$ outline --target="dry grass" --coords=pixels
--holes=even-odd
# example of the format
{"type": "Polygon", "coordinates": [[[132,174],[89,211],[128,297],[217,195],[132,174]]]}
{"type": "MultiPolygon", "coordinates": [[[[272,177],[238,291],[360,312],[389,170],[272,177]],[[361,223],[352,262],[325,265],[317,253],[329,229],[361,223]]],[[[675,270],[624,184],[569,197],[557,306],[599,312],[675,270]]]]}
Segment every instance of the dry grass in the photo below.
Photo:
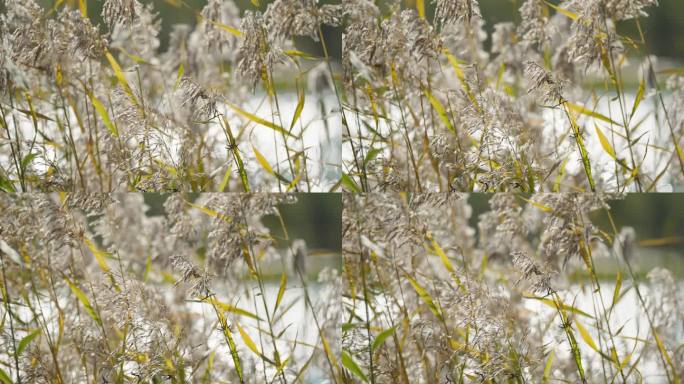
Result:
{"type": "Polygon", "coordinates": [[[234,2],[211,1],[202,9],[194,10],[182,1],[174,2],[178,12],[194,12],[199,22],[194,26],[174,25],[165,51],[160,48],[161,21],[151,4],[144,4],[136,0],[105,0],[102,13],[104,25],[96,25],[88,18],[87,1],[79,1],[80,10],[69,6],[77,2],[56,2],[53,8],[43,8],[34,2],[7,1],[0,23],[0,189],[7,191],[240,191],[295,192],[328,191],[339,180],[339,119],[333,110],[337,107],[331,82],[332,72],[328,57],[316,57],[295,49],[294,38],[306,35],[326,48],[320,25],[338,25],[341,16],[339,7],[287,0],[271,3],[264,11],[248,10],[242,16],[234,2]]]}
{"type": "MultiPolygon", "coordinates": [[[[279,215],[279,205],[296,203],[295,195],[255,194],[202,194],[193,197],[176,194],[165,196],[163,216],[150,215],[142,194],[83,195],[73,194],[25,194],[0,196],[3,218],[0,229],[3,304],[0,313],[0,381],[4,383],[77,383],[96,382],[119,383],[280,383],[314,381],[337,376],[338,327],[340,278],[337,269],[325,268],[316,276],[306,273],[307,248],[301,240],[292,242],[292,248],[282,248],[290,239],[273,237],[261,221],[265,215],[279,215]],[[266,273],[266,268],[278,273],[272,281],[266,273]]],[[[281,220],[284,234],[288,232],[285,221],[281,220]]]]}
{"type": "Polygon", "coordinates": [[[415,1],[416,9],[394,7],[382,8],[367,0],[351,0],[343,38],[343,56],[346,135],[343,156],[343,177],[347,190],[358,192],[399,191],[425,192],[472,191],[570,191],[666,191],[682,185],[684,170],[682,109],[682,71],[662,68],[648,53],[647,35],[641,28],[641,20],[656,0],[620,1],[586,0],[543,1],[529,0],[521,2],[519,24],[508,22],[495,24],[491,36],[485,31],[477,0],[435,1],[434,18],[426,14],[424,1],[415,1]],[[617,34],[617,25],[634,25],[641,34],[637,40],[617,34]],[[637,87],[629,88],[626,79],[636,79],[637,87]]]}
{"type": "Polygon", "coordinates": [[[440,194],[362,194],[345,196],[343,245],[345,288],[342,341],[345,366],[352,380],[365,382],[536,383],[568,382],[577,383],[676,383],[681,381],[684,306],[681,291],[669,271],[657,267],[649,273],[647,282],[635,276],[633,266],[638,255],[634,230],[626,227],[605,233],[591,223],[588,213],[596,211],[611,215],[605,196],[582,194],[537,194],[528,198],[502,193],[491,196],[490,210],[477,218],[479,239],[469,223],[472,210],[465,196],[440,194]],[[597,277],[595,262],[611,265],[612,277],[597,277]]]}

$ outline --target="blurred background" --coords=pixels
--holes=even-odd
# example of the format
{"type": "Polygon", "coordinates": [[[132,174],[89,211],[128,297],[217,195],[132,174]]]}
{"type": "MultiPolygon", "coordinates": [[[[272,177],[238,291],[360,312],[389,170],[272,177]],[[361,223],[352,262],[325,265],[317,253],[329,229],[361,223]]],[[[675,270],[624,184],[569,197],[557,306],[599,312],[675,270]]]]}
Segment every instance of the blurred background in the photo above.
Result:
{"type": "MultiPolygon", "coordinates": [[[[633,261],[639,275],[643,276],[656,266],[660,266],[668,269],[680,279],[684,279],[684,193],[632,193],[626,195],[622,198],[609,200],[610,210],[614,224],[618,231],[623,227],[633,227],[636,233],[637,249],[636,256],[633,261]]],[[[486,194],[471,194],[468,201],[474,210],[469,224],[477,230],[478,215],[488,211],[490,195],[486,194]]],[[[611,235],[615,234],[606,211],[595,211],[590,214],[591,221],[599,229],[611,235]]],[[[603,271],[608,275],[612,272],[606,269],[612,268],[610,261],[596,267],[603,267],[603,271]]],[[[526,203],[520,198],[519,202],[523,207],[526,203]]]]}
{"type": "MultiPolygon", "coordinates": [[[[649,17],[642,20],[641,24],[647,39],[648,51],[660,57],[672,59],[681,62],[684,58],[684,0],[659,0],[660,6],[648,8],[649,17]]],[[[153,3],[161,19],[162,31],[160,38],[163,51],[168,41],[168,34],[173,24],[183,23],[195,25],[197,16],[182,3],[199,12],[205,4],[207,0],[143,0],[143,3],[153,3]]],[[[524,0],[479,0],[481,11],[486,22],[485,27],[491,35],[494,24],[508,21],[519,22],[520,18],[518,9],[524,0]]],[[[331,54],[339,59],[341,50],[341,28],[324,27],[324,34],[331,54]]],[[[297,44],[299,49],[311,53],[322,55],[320,44],[308,38],[299,38],[297,44]]],[[[233,0],[243,12],[250,9],[264,10],[270,1],[233,0]]],[[[103,0],[87,0],[89,17],[97,23],[101,21],[100,16],[103,0]]],[[[639,36],[635,20],[623,22],[618,26],[620,32],[635,39],[639,36]]],[[[427,17],[431,19],[434,12],[434,3],[425,0],[427,17]]],[[[37,0],[47,7],[51,7],[55,0],[37,0]]],[[[416,0],[402,0],[405,7],[413,7],[416,0]]],[[[388,2],[384,0],[376,0],[382,8],[386,8],[388,2]]],[[[320,3],[340,3],[336,0],[320,0],[320,3]]],[[[66,0],[73,6],[77,6],[77,0],[66,0]]],[[[558,4],[561,0],[550,0],[551,3],[558,4]]],[[[4,2],[0,2],[1,10],[4,2]]]]}
{"type": "MultiPolygon", "coordinates": [[[[262,221],[270,229],[272,234],[278,239],[281,247],[290,246],[293,239],[303,239],[310,249],[326,250],[339,253],[341,249],[341,216],[342,210],[341,195],[332,193],[301,193],[294,194],[297,198],[297,202],[293,204],[281,204],[279,208],[290,239],[286,241],[279,219],[274,215],[265,216],[262,221]]],[[[163,205],[170,194],[150,193],[143,194],[146,203],[149,207],[148,216],[164,215],[163,205]]],[[[199,194],[187,194],[186,198],[190,201],[194,201],[199,194]]]]}
{"type": "MultiPolygon", "coordinates": [[[[279,218],[275,215],[267,215],[262,218],[262,223],[269,228],[272,235],[276,240],[275,246],[284,258],[286,266],[290,266],[293,261],[290,254],[293,248],[293,241],[300,239],[305,240],[307,252],[306,267],[306,273],[311,279],[316,280],[318,274],[324,267],[341,268],[341,219],[342,209],[341,194],[333,193],[301,193],[295,194],[297,201],[293,204],[280,204],[279,209],[283,223],[287,231],[287,239],[279,218]]],[[[147,212],[148,216],[164,215],[164,203],[170,194],[146,193],[144,199],[149,208],[147,212]]],[[[277,262],[261,266],[265,279],[279,279],[283,263],[277,262]]],[[[197,199],[198,194],[186,194],[186,200],[193,201],[197,199]]]]}

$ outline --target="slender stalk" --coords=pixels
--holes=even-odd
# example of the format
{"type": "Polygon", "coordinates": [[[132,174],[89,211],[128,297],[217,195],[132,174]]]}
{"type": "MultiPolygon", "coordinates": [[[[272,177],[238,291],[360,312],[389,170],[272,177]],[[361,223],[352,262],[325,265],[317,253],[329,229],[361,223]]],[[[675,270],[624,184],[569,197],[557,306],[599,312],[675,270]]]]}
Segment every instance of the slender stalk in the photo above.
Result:
{"type": "Polygon", "coordinates": [[[6,271],[5,261],[4,256],[4,252],[0,250],[0,261],[2,265],[2,271],[3,285],[2,287],[3,299],[5,306],[5,310],[6,314],[9,318],[11,340],[13,352],[13,361],[14,359],[16,378],[17,384],[21,384],[22,382],[20,374],[15,332],[14,327],[14,323],[12,311],[10,306],[11,300],[9,292],[9,285],[7,284],[6,271]]]}

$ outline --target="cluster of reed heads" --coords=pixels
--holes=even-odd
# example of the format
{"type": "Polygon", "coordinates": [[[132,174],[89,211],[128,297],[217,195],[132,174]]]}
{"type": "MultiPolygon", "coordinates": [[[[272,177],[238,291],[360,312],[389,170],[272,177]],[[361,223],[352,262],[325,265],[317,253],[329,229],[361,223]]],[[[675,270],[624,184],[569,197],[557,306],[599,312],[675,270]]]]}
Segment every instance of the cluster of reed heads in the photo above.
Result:
{"type": "Polygon", "coordinates": [[[91,21],[87,0],[58,1],[46,9],[34,1],[6,1],[0,21],[0,120],[2,127],[0,162],[0,189],[7,191],[238,191],[297,192],[326,191],[334,187],[339,177],[340,135],[335,102],[330,102],[332,70],[322,32],[322,25],[339,25],[341,7],[294,1],[277,1],[262,11],[249,9],[242,14],[233,1],[211,1],[203,8],[195,11],[182,1],[174,2],[177,12],[194,12],[198,21],[193,27],[185,24],[173,25],[164,51],[160,47],[161,20],[152,5],[135,0],[112,0],[103,2],[100,25],[91,21]],[[324,57],[316,57],[296,49],[293,39],[304,36],[323,46],[324,57]]]}
{"type": "Polygon", "coordinates": [[[280,216],[284,234],[288,231],[280,213],[281,206],[298,202],[294,194],[235,194],[163,195],[162,214],[151,214],[143,193],[104,194],[34,194],[0,195],[3,219],[0,225],[0,243],[2,295],[0,350],[0,382],[7,383],[287,383],[310,381],[335,374],[332,368],[339,336],[341,282],[338,269],[326,267],[315,276],[306,275],[301,241],[294,240],[291,247],[282,249],[289,239],[274,236],[261,220],[267,215],[280,216]],[[282,265],[281,272],[271,279],[263,268],[284,263],[283,251],[292,255],[294,266],[282,265]]]}
{"type": "Polygon", "coordinates": [[[451,191],[572,191],[662,191],[681,185],[684,169],[681,69],[663,68],[648,52],[648,33],[641,28],[641,20],[658,0],[568,0],[564,1],[520,0],[519,21],[487,25],[476,0],[435,0],[431,18],[425,1],[416,0],[413,8],[401,9],[399,2],[389,1],[386,9],[369,0],[352,0],[344,24],[342,67],[346,100],[343,175],[348,189],[367,192],[384,191],[444,192],[451,191]],[[619,28],[639,31],[622,37],[619,28]]]}
{"type": "Polygon", "coordinates": [[[344,285],[342,337],[342,360],[355,382],[380,383],[680,383],[684,373],[683,323],[684,305],[680,284],[667,269],[656,267],[638,277],[635,266],[640,263],[635,231],[630,227],[603,230],[592,223],[591,212],[608,216],[613,223],[607,195],[538,193],[526,198],[507,193],[494,194],[489,200],[489,210],[474,218],[466,194],[368,194],[344,195],[343,234],[344,285]],[[597,273],[597,265],[611,265],[608,275],[597,273]]]}

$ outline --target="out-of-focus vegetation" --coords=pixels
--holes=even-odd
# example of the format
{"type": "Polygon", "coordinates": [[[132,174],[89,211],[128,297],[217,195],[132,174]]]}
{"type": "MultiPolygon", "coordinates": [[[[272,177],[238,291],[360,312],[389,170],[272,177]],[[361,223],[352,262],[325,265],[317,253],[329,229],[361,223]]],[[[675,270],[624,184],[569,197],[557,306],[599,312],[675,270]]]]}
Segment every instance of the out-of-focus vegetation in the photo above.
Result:
{"type": "MultiPolygon", "coordinates": [[[[161,24],[160,49],[165,50],[169,41],[169,34],[173,25],[178,24],[196,25],[197,21],[196,15],[188,9],[199,11],[207,4],[207,0],[142,0],[141,3],[154,3],[154,10],[158,13],[161,24]]],[[[322,29],[331,56],[338,59],[341,57],[341,28],[332,27],[324,25],[322,29]]],[[[296,41],[297,47],[303,51],[320,56],[324,54],[320,44],[307,37],[297,37],[296,41]]],[[[234,3],[240,8],[241,14],[248,10],[255,10],[264,11],[271,1],[265,1],[235,0],[234,3]]],[[[103,1],[86,0],[89,18],[99,25],[103,22],[101,16],[103,1]]],[[[39,1],[45,7],[51,6],[54,1],[48,0],[39,1]]],[[[336,3],[336,1],[324,0],[320,4],[336,3]]],[[[78,7],[77,1],[69,0],[74,7],[78,7]]],[[[0,4],[1,11],[4,4],[0,4]]]]}
{"type": "Polygon", "coordinates": [[[0,7],[0,128],[0,191],[70,191],[78,188],[89,192],[132,191],[150,192],[199,191],[319,192],[339,189],[339,99],[334,98],[330,82],[334,70],[327,55],[303,52],[296,45],[302,35],[325,50],[324,25],[340,26],[341,7],[305,3],[259,5],[249,11],[231,1],[215,0],[208,3],[63,0],[3,1],[0,7]],[[294,9],[299,16],[297,22],[291,22],[294,9]],[[310,18],[322,11],[326,18],[310,18]]]}
{"type": "MultiPolygon", "coordinates": [[[[281,245],[290,244],[293,239],[303,239],[310,249],[317,249],[335,252],[339,252],[341,248],[341,198],[339,194],[302,194],[297,194],[297,204],[286,204],[279,206],[283,221],[286,226],[290,240],[281,242],[281,245]]],[[[164,203],[170,194],[148,193],[143,195],[146,203],[150,208],[147,215],[154,216],[164,214],[164,203]]],[[[279,239],[285,238],[279,219],[274,215],[266,215],[263,219],[264,224],[272,231],[273,235],[279,239]]],[[[189,198],[195,199],[199,194],[190,194],[189,198]]]]}
{"type": "MultiPolygon", "coordinates": [[[[659,0],[659,6],[648,9],[649,17],[642,20],[642,25],[647,38],[651,53],[657,56],[672,58],[679,60],[684,59],[684,7],[681,0],[659,0]]],[[[494,23],[510,21],[520,22],[519,10],[522,0],[480,0],[480,6],[484,19],[488,21],[485,27],[490,34],[493,30],[494,23]]],[[[195,15],[180,6],[181,0],[156,0],[154,5],[160,16],[162,27],[161,46],[165,47],[168,42],[168,34],[172,25],[180,23],[195,24],[195,15]]],[[[341,30],[337,28],[325,27],[323,31],[331,53],[336,58],[340,57],[341,30]]],[[[89,16],[95,20],[100,20],[102,1],[88,0],[89,16]]],[[[320,45],[306,38],[301,38],[298,42],[299,48],[315,53],[319,53],[320,45]]],[[[623,22],[619,29],[623,34],[636,37],[638,32],[633,21],[623,22]]],[[[203,0],[185,0],[184,3],[195,9],[201,9],[207,2],[203,0]]],[[[242,10],[255,9],[254,4],[248,0],[236,0],[235,2],[242,10]]],[[[434,5],[425,1],[428,18],[434,11],[434,5]]],[[[264,10],[270,1],[259,2],[258,9],[264,10]]],[[[403,5],[412,6],[415,0],[405,0],[403,5]]],[[[326,0],[321,3],[334,3],[335,1],[326,0]]],[[[555,0],[552,3],[559,3],[555,0]]]]}
{"type": "MultiPolygon", "coordinates": [[[[684,251],[684,194],[679,193],[671,194],[627,194],[622,198],[609,200],[610,209],[615,226],[619,228],[626,226],[633,227],[639,235],[638,240],[645,241],[647,245],[663,247],[684,251]]],[[[489,202],[492,196],[491,194],[472,194],[468,201],[474,210],[469,222],[475,229],[479,214],[486,212],[490,209],[489,202]]],[[[611,224],[603,211],[592,212],[593,223],[602,230],[607,232],[611,232],[611,224]]]]}
{"type": "MultiPolygon", "coordinates": [[[[614,224],[616,228],[633,227],[636,234],[636,245],[639,257],[634,261],[635,271],[640,278],[644,278],[647,272],[657,266],[666,268],[679,279],[684,279],[684,220],[684,194],[680,193],[664,194],[636,194],[632,193],[620,198],[607,200],[610,207],[610,219],[606,211],[600,210],[589,213],[593,224],[604,233],[612,233],[614,224]]],[[[490,201],[493,195],[489,194],[471,194],[468,201],[473,211],[469,221],[470,226],[479,231],[477,224],[481,214],[491,210],[490,201]]],[[[601,260],[597,264],[597,272],[603,279],[615,273],[615,264],[601,260]]],[[[519,195],[518,201],[523,203],[531,196],[527,195],[519,195]]]]}
{"type": "MultiPolygon", "coordinates": [[[[341,248],[341,220],[342,204],[340,194],[321,193],[305,194],[297,194],[298,203],[293,205],[284,205],[279,208],[287,228],[290,239],[303,239],[311,251],[316,249],[339,252],[341,248]]],[[[275,216],[265,216],[263,221],[272,231],[274,235],[283,238],[282,228],[275,216]]]]}
{"type": "Polygon", "coordinates": [[[681,282],[667,264],[657,262],[637,244],[642,237],[638,229],[622,226],[619,221],[629,222],[624,213],[630,204],[651,206],[647,216],[658,217],[658,195],[630,195],[620,208],[606,195],[545,193],[523,196],[503,193],[488,195],[402,194],[345,194],[344,198],[343,251],[345,287],[343,302],[347,323],[342,325],[342,346],[348,370],[365,382],[494,383],[680,383],[683,376],[681,282]],[[613,217],[617,227],[606,232],[593,213],[613,217]]]}
{"type": "MultiPolygon", "coordinates": [[[[339,274],[334,267],[307,258],[307,244],[296,240],[287,253],[261,219],[289,204],[296,205],[308,200],[285,195],[253,194],[78,194],[62,193],[58,194],[0,194],[0,299],[0,384],[43,383],[278,383],[317,382],[336,377],[342,368],[333,360],[340,320],[339,274]]],[[[296,230],[285,218],[283,226],[294,235],[296,230]]]]}

